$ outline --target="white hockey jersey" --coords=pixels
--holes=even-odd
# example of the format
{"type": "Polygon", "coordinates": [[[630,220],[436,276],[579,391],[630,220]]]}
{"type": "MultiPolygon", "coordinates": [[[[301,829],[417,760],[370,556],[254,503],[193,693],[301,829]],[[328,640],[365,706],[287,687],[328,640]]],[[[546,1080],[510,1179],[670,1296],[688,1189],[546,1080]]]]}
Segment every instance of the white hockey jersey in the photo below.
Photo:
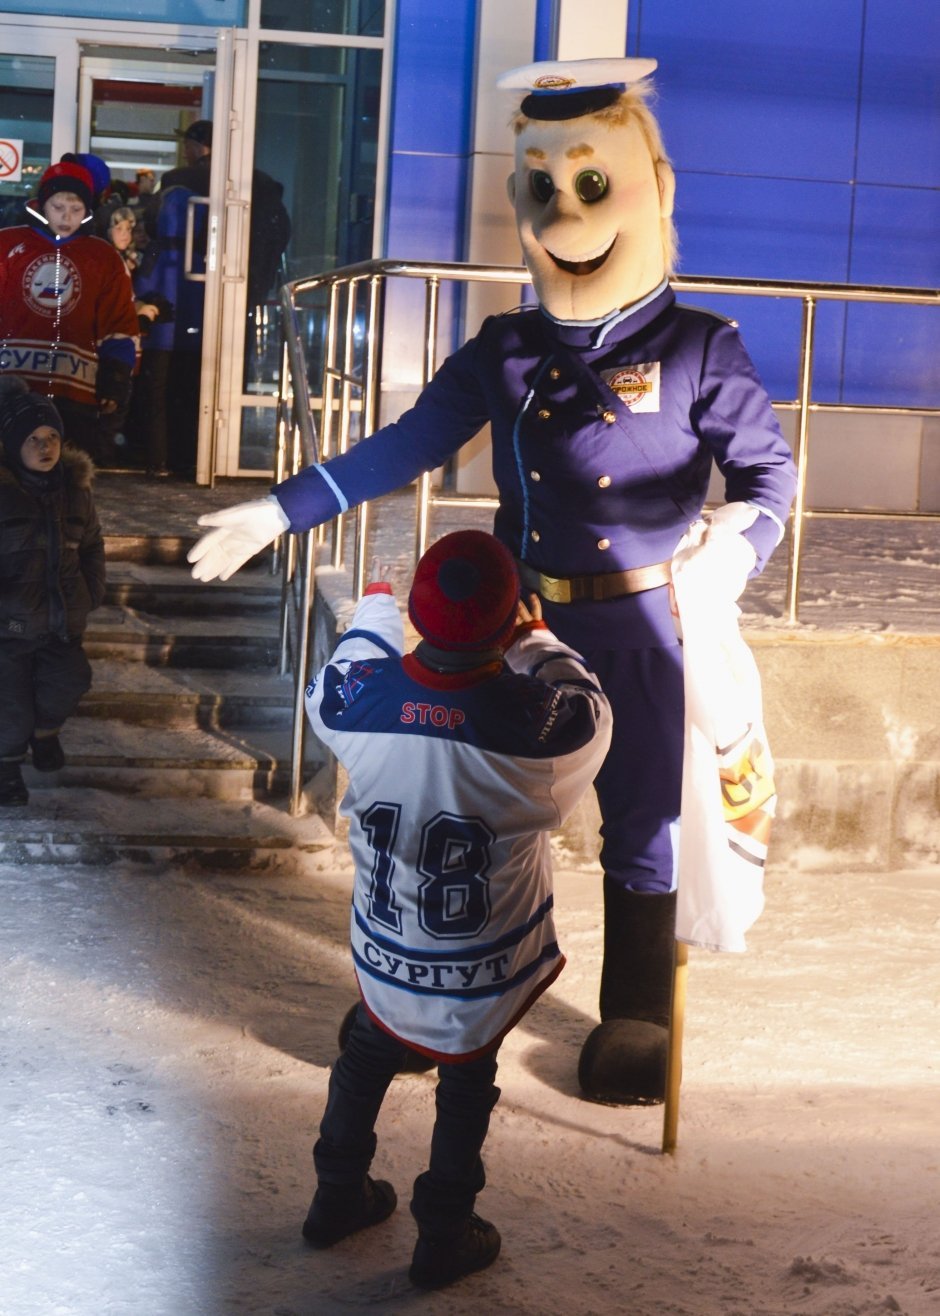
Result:
{"type": "Polygon", "coordinates": [[[530,629],[510,650],[503,664],[448,675],[434,673],[406,654],[401,616],[390,594],[365,594],[331,660],[305,692],[311,727],[347,769],[349,786],[340,808],[350,821],[350,843],[356,870],[351,917],[351,951],[365,1007],[385,1030],[433,1059],[468,1060],[496,1044],[559,973],[564,963],[554,929],[549,832],[564,820],[592,781],[608,749],[611,724],[610,706],[584,661],[545,628],[530,629]]]}

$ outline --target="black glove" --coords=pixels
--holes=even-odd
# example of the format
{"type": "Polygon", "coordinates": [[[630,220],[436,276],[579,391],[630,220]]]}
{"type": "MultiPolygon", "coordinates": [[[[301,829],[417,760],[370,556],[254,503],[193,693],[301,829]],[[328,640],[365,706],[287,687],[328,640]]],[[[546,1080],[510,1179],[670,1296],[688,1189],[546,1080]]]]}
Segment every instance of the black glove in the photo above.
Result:
{"type": "Polygon", "coordinates": [[[99,360],[96,382],[96,396],[99,406],[106,401],[114,401],[117,405],[116,409],[118,413],[125,411],[130,401],[132,385],[132,371],[130,366],[114,358],[106,357],[99,360]]]}
{"type": "Polygon", "coordinates": [[[140,297],[141,301],[158,308],[159,313],[151,323],[158,324],[171,323],[175,317],[175,306],[161,292],[145,293],[140,297]]]}

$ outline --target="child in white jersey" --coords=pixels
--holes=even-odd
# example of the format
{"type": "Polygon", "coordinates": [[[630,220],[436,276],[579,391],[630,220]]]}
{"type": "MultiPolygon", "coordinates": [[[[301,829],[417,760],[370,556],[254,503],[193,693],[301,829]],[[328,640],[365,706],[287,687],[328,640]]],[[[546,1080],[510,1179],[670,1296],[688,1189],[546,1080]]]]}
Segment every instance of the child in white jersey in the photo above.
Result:
{"type": "Polygon", "coordinates": [[[411,1209],[419,1228],[409,1276],[418,1287],[437,1288],[494,1262],[501,1236],[472,1210],[486,1179],[480,1154],[499,1091],[494,1082],[499,1043],[564,966],[553,926],[549,830],[563,822],[594,778],[610,739],[610,710],[593,672],[542,623],[536,595],[521,603],[514,560],[501,543],[480,531],[462,531],[439,540],[419,562],[409,598],[409,616],[422,639],[414,652],[403,656],[404,632],[398,608],[386,584],[369,586],[332,658],[307,690],[307,712],[316,733],[348,770],[349,788],[343,802],[356,869],[351,918],[352,951],[362,999],[344,1051],[334,1066],[314,1157],[319,1184],[302,1231],[309,1243],[323,1248],[392,1214],[397,1198],[391,1185],[368,1175],[376,1147],[374,1126],[386,1089],[411,1048],[439,1065],[429,1169],[415,1180],[411,1209]]]}

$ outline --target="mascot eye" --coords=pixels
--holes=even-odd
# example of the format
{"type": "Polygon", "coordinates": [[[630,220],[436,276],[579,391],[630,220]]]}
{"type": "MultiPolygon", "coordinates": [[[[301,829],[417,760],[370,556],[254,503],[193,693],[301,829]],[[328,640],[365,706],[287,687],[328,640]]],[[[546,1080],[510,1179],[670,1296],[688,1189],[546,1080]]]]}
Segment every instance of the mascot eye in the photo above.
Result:
{"type": "Polygon", "coordinates": [[[547,172],[540,170],[533,170],[529,177],[529,184],[532,195],[539,202],[543,204],[549,201],[555,192],[555,188],[552,178],[547,172]]]}
{"type": "Polygon", "coordinates": [[[608,189],[608,180],[603,173],[595,169],[586,169],[579,172],[574,181],[574,190],[579,199],[588,204],[596,202],[603,198],[608,189]]]}

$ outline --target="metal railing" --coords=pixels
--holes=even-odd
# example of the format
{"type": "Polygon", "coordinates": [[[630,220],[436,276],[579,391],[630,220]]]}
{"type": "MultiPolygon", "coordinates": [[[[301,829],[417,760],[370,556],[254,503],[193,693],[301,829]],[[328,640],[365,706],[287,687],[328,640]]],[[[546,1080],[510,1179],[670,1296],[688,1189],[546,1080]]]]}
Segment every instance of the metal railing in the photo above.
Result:
{"type": "MultiPolygon", "coordinates": [[[[289,283],[282,288],[282,357],[278,400],[276,476],[278,481],[311,463],[348,450],[357,421],[360,439],[374,432],[379,411],[384,289],[390,277],[425,282],[423,342],[418,387],[427,383],[436,368],[441,283],[527,285],[531,280],[526,268],[431,262],[379,260],[349,266],[289,283]],[[321,434],[317,436],[305,348],[307,322],[302,300],[311,294],[328,294],[320,400],[321,434]]],[[[825,412],[897,415],[940,414],[940,408],[819,403],[811,401],[817,305],[823,301],[940,305],[940,290],[932,289],[685,276],[670,281],[675,292],[754,296],[800,300],[802,308],[797,396],[795,400],[774,402],[775,409],[796,412],[794,455],[799,477],[792,515],[785,597],[785,617],[792,625],[798,621],[800,577],[805,522],[815,517],[936,518],[940,513],[903,513],[844,508],[807,509],[806,498],[811,414],[825,412]]],[[[324,541],[325,527],[288,538],[277,555],[282,574],[281,672],[293,671],[295,679],[290,808],[295,814],[300,807],[305,729],[303,698],[308,673],[316,546],[324,541]]],[[[496,508],[496,498],[433,493],[429,472],[417,478],[414,560],[427,548],[430,507],[496,508]]],[[[353,595],[358,599],[365,586],[369,524],[368,503],[355,508],[353,595]]],[[[343,561],[344,515],[333,521],[331,563],[339,567],[343,561]]]]}

